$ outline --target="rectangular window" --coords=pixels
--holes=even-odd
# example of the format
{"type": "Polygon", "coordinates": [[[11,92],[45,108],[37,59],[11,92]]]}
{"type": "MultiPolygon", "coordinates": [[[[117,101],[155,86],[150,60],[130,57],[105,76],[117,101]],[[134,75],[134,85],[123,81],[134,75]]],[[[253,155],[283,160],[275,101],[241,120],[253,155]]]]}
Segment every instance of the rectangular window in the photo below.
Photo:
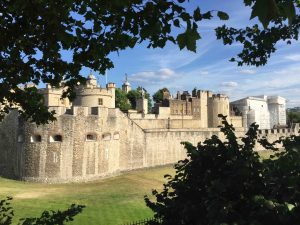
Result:
{"type": "Polygon", "coordinates": [[[100,98],[98,100],[98,105],[103,105],[103,100],[104,99],[100,98]]]}

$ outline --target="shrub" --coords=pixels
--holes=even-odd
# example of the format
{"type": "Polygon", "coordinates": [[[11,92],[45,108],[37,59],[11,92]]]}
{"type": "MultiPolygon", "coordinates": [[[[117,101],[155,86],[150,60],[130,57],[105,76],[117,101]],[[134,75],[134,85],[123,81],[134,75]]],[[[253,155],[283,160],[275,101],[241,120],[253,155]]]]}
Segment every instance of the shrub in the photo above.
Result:
{"type": "Polygon", "coordinates": [[[258,125],[252,124],[245,137],[238,140],[234,132],[234,127],[227,122],[225,117],[220,115],[223,119],[223,126],[221,130],[226,137],[226,141],[221,141],[218,136],[213,136],[202,143],[199,143],[197,147],[187,142],[183,143],[187,151],[188,157],[175,165],[176,172],[174,176],[166,175],[168,179],[162,192],[152,190],[156,201],[151,201],[148,196],[145,196],[146,205],[154,211],[156,218],[161,218],[164,225],[189,225],[236,224],[240,225],[249,224],[261,225],[266,224],[278,225],[283,224],[299,224],[300,216],[300,136],[294,136],[271,143],[264,139],[259,139],[257,133],[258,125]],[[268,149],[272,149],[275,153],[270,159],[262,160],[254,149],[256,141],[268,149]],[[275,143],[282,143],[285,151],[277,151],[275,143]]]}
{"type": "MultiPolygon", "coordinates": [[[[67,210],[61,211],[60,210],[56,211],[44,211],[40,217],[34,218],[26,218],[20,219],[20,220],[18,224],[21,225],[61,225],[65,224],[65,222],[73,221],[73,219],[77,214],[81,213],[83,209],[86,206],[72,204],[67,210]]],[[[14,213],[14,209],[10,206],[12,198],[10,197],[5,198],[7,199],[0,200],[0,225],[11,225],[13,221],[14,213]]]]}

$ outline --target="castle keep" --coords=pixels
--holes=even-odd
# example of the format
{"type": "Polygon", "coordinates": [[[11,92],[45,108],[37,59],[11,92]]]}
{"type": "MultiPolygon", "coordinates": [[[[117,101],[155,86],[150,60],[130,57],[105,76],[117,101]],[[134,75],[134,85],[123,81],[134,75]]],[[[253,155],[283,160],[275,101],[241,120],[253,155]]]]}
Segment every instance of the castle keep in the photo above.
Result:
{"type": "MultiPolygon", "coordinates": [[[[48,85],[39,91],[45,96],[45,104],[52,110],[56,111],[57,120],[47,125],[38,126],[20,119],[16,110],[12,110],[0,124],[0,173],[4,176],[17,179],[42,182],[60,182],[85,181],[113,175],[123,171],[174,163],[186,157],[186,152],[180,142],[188,141],[195,145],[199,142],[214,135],[220,135],[219,129],[220,121],[217,114],[227,115],[230,122],[236,127],[236,132],[241,137],[245,131],[243,124],[243,116],[230,116],[229,101],[227,96],[204,91],[196,90],[190,95],[186,92],[173,99],[167,92],[163,104],[157,106],[157,114],[146,114],[147,103],[142,95],[137,106],[139,110],[124,113],[115,107],[115,84],[109,82],[104,89],[98,85],[94,76],[90,75],[85,86],[79,86],[76,90],[77,97],[72,104],[65,100],[60,100],[61,89],[54,89],[48,85]]],[[[281,136],[295,133],[296,129],[286,130],[278,129],[272,132],[261,131],[262,135],[268,135],[275,140],[281,136]]],[[[129,83],[127,81],[123,88],[128,90],[129,83]]]]}

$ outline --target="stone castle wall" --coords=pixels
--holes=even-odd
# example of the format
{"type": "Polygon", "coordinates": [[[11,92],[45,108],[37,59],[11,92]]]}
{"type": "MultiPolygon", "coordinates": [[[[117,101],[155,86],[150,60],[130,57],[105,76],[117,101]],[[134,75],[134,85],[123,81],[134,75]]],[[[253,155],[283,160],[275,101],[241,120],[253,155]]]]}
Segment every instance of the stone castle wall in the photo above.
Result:
{"type": "MultiPolygon", "coordinates": [[[[218,128],[200,128],[202,122],[198,121],[199,127],[191,128],[183,128],[175,123],[174,128],[158,127],[154,129],[145,128],[138,120],[132,120],[118,109],[110,109],[102,107],[96,107],[92,109],[87,107],[76,107],[68,114],[63,114],[64,110],[62,110],[56,121],[47,125],[40,126],[30,123],[23,123],[16,112],[10,113],[0,125],[0,166],[2,174],[7,177],[40,182],[59,182],[86,181],[116,174],[123,171],[174,163],[186,157],[186,152],[180,142],[188,141],[195,145],[199,142],[214,135],[222,136],[218,128]]],[[[269,139],[291,134],[292,132],[276,130],[276,134],[268,131],[269,139]]],[[[243,128],[236,128],[237,136],[243,136],[245,131],[243,128]]],[[[266,131],[262,131],[261,135],[265,135],[266,131]]]]}
{"type": "Polygon", "coordinates": [[[18,120],[18,113],[15,111],[10,112],[4,119],[0,125],[0,175],[4,175],[8,177],[17,178],[21,172],[20,157],[21,159],[20,153],[21,145],[18,139],[19,139],[18,134],[20,131],[18,128],[19,121],[18,120]]]}

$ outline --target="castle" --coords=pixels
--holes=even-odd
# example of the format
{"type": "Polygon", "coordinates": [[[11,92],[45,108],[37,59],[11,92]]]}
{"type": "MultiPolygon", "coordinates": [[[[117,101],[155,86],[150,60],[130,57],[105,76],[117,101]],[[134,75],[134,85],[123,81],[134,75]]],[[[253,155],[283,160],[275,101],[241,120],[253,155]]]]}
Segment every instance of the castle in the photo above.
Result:
{"type": "Polygon", "coordinates": [[[268,96],[262,95],[264,96],[249,97],[245,98],[232,102],[231,101],[231,106],[242,115],[244,116],[244,122],[243,126],[247,128],[254,122],[255,122],[259,125],[260,129],[268,129],[280,127],[285,127],[287,119],[286,116],[286,99],[279,96],[268,96]]]}
{"type": "MultiPolygon", "coordinates": [[[[172,98],[169,93],[165,93],[163,102],[155,106],[156,114],[147,114],[147,102],[142,93],[141,98],[137,100],[137,110],[131,110],[127,114],[115,107],[115,91],[116,87],[114,83],[108,83],[105,88],[99,87],[94,76],[90,74],[85,85],[78,86],[76,90],[76,99],[71,103],[67,100],[61,98],[62,89],[55,89],[49,85],[39,91],[44,95],[45,103],[50,109],[56,111],[56,121],[46,125],[37,126],[36,124],[24,121],[19,116],[16,110],[12,110],[0,124],[0,172],[2,176],[23,180],[54,183],[54,182],[62,182],[87,181],[113,175],[123,171],[174,163],[186,157],[186,152],[180,142],[188,141],[195,145],[199,142],[214,135],[222,136],[219,129],[220,121],[218,114],[228,115],[228,121],[234,125],[238,136],[243,136],[245,132],[243,116],[231,113],[228,96],[215,94],[209,91],[194,90],[191,95],[187,92],[177,94],[177,98],[172,98]]],[[[299,128],[292,129],[260,130],[261,135],[265,135],[271,140],[275,140],[279,137],[297,133],[299,128]]],[[[127,78],[122,87],[124,91],[130,91],[130,85],[127,78]]]]}

